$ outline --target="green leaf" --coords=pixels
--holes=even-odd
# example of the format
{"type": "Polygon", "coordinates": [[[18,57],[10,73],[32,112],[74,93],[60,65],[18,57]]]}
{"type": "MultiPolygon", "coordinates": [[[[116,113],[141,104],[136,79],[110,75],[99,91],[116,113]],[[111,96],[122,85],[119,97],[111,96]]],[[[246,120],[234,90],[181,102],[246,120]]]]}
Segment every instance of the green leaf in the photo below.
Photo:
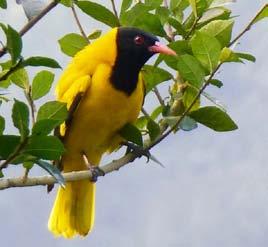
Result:
{"type": "Polygon", "coordinates": [[[21,139],[20,136],[8,135],[0,135],[0,159],[7,159],[15,150],[19,144],[21,139]]]}
{"type": "Polygon", "coordinates": [[[44,119],[48,119],[55,120],[57,121],[57,125],[61,124],[67,117],[68,115],[68,111],[65,103],[60,102],[56,101],[50,101],[41,106],[38,112],[37,117],[37,121],[43,120],[44,119]]]}
{"type": "Polygon", "coordinates": [[[218,40],[214,37],[205,33],[198,31],[191,40],[191,45],[193,52],[194,55],[209,72],[212,73],[213,71],[217,66],[219,61],[221,50],[221,46],[218,40]]]}
{"type": "Polygon", "coordinates": [[[151,91],[155,86],[163,82],[171,79],[172,77],[172,75],[170,73],[163,69],[156,67],[148,65],[145,65],[143,68],[143,73],[144,79],[146,86],[146,91],[147,93],[151,91]]]}
{"type": "Polygon", "coordinates": [[[243,62],[236,53],[231,50],[230,48],[224,47],[221,52],[220,59],[221,62],[234,62],[243,63],[243,62]]]}
{"type": "Polygon", "coordinates": [[[212,79],[211,81],[210,79],[210,84],[211,84],[219,88],[220,88],[224,85],[223,84],[220,80],[216,79],[212,79]]]}
{"type": "Polygon", "coordinates": [[[60,0],[60,3],[67,7],[71,7],[72,5],[73,0],[60,0]]]}
{"type": "Polygon", "coordinates": [[[163,110],[163,106],[159,105],[161,106],[156,107],[153,112],[152,112],[150,117],[151,117],[152,120],[156,120],[160,114],[161,114],[163,110]]]}
{"type": "Polygon", "coordinates": [[[254,19],[253,24],[257,23],[258,22],[263,19],[268,17],[268,4],[265,4],[265,5],[262,10],[256,18],[254,19]]]}
{"type": "Polygon", "coordinates": [[[143,15],[149,12],[151,9],[150,7],[144,4],[139,2],[129,10],[124,12],[121,12],[120,19],[120,23],[125,26],[133,26],[133,24],[136,20],[137,19],[143,19],[143,15]]]}
{"type": "Polygon", "coordinates": [[[216,131],[222,132],[225,131],[230,131],[234,130],[238,128],[237,126],[227,113],[214,106],[209,106],[207,107],[199,108],[199,109],[190,113],[189,116],[198,122],[216,131]]]}
{"type": "Polygon", "coordinates": [[[170,8],[172,11],[177,10],[184,11],[189,5],[189,0],[170,0],[170,8]]]}
{"type": "Polygon", "coordinates": [[[19,87],[23,89],[28,90],[29,88],[29,79],[27,71],[23,68],[22,68],[18,70],[17,70],[13,73],[11,74],[9,78],[12,82],[13,83],[19,87]]]}
{"type": "Polygon", "coordinates": [[[179,41],[171,42],[168,46],[175,51],[178,55],[179,56],[169,56],[161,54],[159,55],[159,59],[163,59],[167,65],[175,70],[177,70],[177,67],[178,59],[180,56],[181,55],[188,54],[192,54],[192,51],[190,46],[188,42],[189,41],[181,40],[177,40],[179,41]]]}
{"type": "Polygon", "coordinates": [[[189,2],[190,4],[195,17],[197,18],[198,14],[197,16],[197,11],[196,0],[189,0],[189,2]]]}
{"type": "Polygon", "coordinates": [[[235,0],[215,0],[211,3],[210,8],[211,8],[223,6],[227,5],[231,3],[235,3],[237,1],[235,0]]]}
{"type": "Polygon", "coordinates": [[[33,161],[27,161],[23,162],[23,167],[28,170],[29,170],[33,167],[34,163],[33,161]]]}
{"type": "Polygon", "coordinates": [[[163,0],[145,0],[145,2],[144,0],[145,4],[155,9],[156,8],[160,6],[162,4],[163,0]]]}
{"type": "Polygon", "coordinates": [[[5,33],[6,33],[7,39],[7,49],[11,57],[12,62],[14,65],[20,56],[22,48],[22,40],[18,32],[12,28],[12,27],[8,25],[8,26],[5,33]]]}
{"type": "Polygon", "coordinates": [[[160,7],[157,8],[155,12],[155,13],[159,18],[161,22],[162,25],[165,25],[168,21],[170,14],[170,12],[168,8],[160,6],[160,7]]]}
{"type": "Polygon", "coordinates": [[[174,18],[170,17],[168,19],[168,23],[173,27],[176,29],[176,33],[184,37],[187,34],[182,24],[174,18]]]}
{"type": "Polygon", "coordinates": [[[143,141],[141,133],[139,129],[135,126],[129,123],[128,122],[119,132],[119,133],[122,137],[128,141],[132,142],[140,146],[143,146],[143,141]]]}
{"type": "Polygon", "coordinates": [[[102,31],[98,29],[94,31],[88,35],[88,39],[91,40],[92,40],[96,39],[100,37],[102,32],[102,31]]]}
{"type": "Polygon", "coordinates": [[[156,140],[156,139],[160,134],[161,130],[160,132],[160,128],[159,126],[156,122],[151,119],[149,119],[147,126],[147,128],[149,132],[150,140],[152,141],[156,140]]]}
{"type": "Polygon", "coordinates": [[[54,80],[54,74],[48,71],[46,71],[45,70],[37,73],[33,80],[31,93],[33,101],[34,100],[36,100],[42,97],[47,94],[50,90],[52,84],[54,80]]]}
{"type": "Polygon", "coordinates": [[[228,9],[222,7],[218,7],[216,8],[212,8],[208,9],[198,21],[198,24],[203,24],[210,21],[215,20],[221,19],[226,20],[229,18],[231,11],[228,9]]]}
{"type": "Polygon", "coordinates": [[[50,163],[47,162],[42,160],[38,160],[37,162],[36,160],[36,164],[40,166],[42,169],[46,170],[49,174],[53,176],[60,185],[64,187],[65,182],[64,178],[61,173],[59,169],[55,166],[50,163]]]}
{"type": "Polygon", "coordinates": [[[53,68],[61,68],[61,67],[56,60],[50,58],[38,56],[34,56],[36,57],[31,57],[27,59],[22,62],[22,66],[41,66],[53,68]]]}
{"type": "Polygon", "coordinates": [[[197,128],[198,127],[196,121],[191,118],[187,116],[185,116],[182,120],[179,125],[180,129],[184,130],[185,131],[190,131],[197,128]]]}
{"type": "Polygon", "coordinates": [[[6,0],[0,0],[0,7],[4,9],[8,8],[7,7],[7,5],[6,0]]]}
{"type": "Polygon", "coordinates": [[[68,34],[63,37],[58,41],[60,45],[61,51],[65,54],[72,57],[79,51],[83,49],[87,44],[88,46],[88,41],[82,36],[78,34],[74,33],[69,33],[71,34],[68,34]]]}
{"type": "Polygon", "coordinates": [[[145,129],[143,128],[147,125],[148,119],[146,116],[142,116],[140,117],[136,120],[135,125],[138,129],[145,129]]]}
{"type": "Polygon", "coordinates": [[[47,135],[51,133],[60,123],[59,124],[59,120],[51,119],[42,119],[38,121],[34,124],[32,131],[32,135],[47,135]]]}
{"type": "MultiPolygon", "coordinates": [[[[188,86],[185,90],[183,94],[183,103],[185,108],[188,108],[192,103],[196,96],[197,96],[198,92],[196,89],[188,86]]],[[[199,101],[198,99],[192,108],[191,111],[193,111],[199,108],[200,106],[200,98],[199,101]]]]}
{"type": "Polygon", "coordinates": [[[31,136],[29,139],[28,143],[24,151],[24,153],[33,155],[41,159],[52,160],[58,160],[64,152],[65,150],[63,145],[57,137],[53,136],[31,136]]]}
{"type": "Polygon", "coordinates": [[[5,130],[5,120],[1,115],[0,118],[0,135],[2,135],[4,130],[5,130]]]}
{"type": "Polygon", "coordinates": [[[198,60],[194,57],[186,54],[179,57],[177,66],[178,70],[180,73],[184,80],[188,81],[191,85],[193,85],[198,88],[200,88],[203,82],[205,75],[205,73],[203,69],[198,60]]]}
{"type": "Polygon", "coordinates": [[[252,55],[247,53],[241,53],[237,52],[235,53],[239,58],[253,62],[256,62],[256,58],[252,55]]]}
{"type": "Polygon", "coordinates": [[[133,1],[134,0],[123,0],[121,5],[120,16],[120,18],[122,14],[129,9],[133,1]]]}
{"type": "Polygon", "coordinates": [[[144,13],[141,18],[136,18],[134,22],[133,21],[132,26],[137,27],[141,29],[154,34],[158,36],[164,37],[166,34],[165,30],[164,29],[158,16],[155,15],[150,13],[144,13]]]}
{"type": "Polygon", "coordinates": [[[14,126],[19,130],[20,135],[24,138],[29,135],[29,111],[28,106],[24,103],[15,99],[15,102],[13,106],[12,113],[12,118],[14,126]]]}
{"type": "Polygon", "coordinates": [[[97,3],[89,1],[80,1],[75,3],[77,4],[76,5],[85,13],[95,19],[111,27],[115,27],[119,25],[117,18],[115,16],[110,10],[103,6],[97,3]]]}
{"type": "Polygon", "coordinates": [[[221,48],[226,47],[229,45],[231,38],[234,21],[232,20],[215,20],[206,25],[201,29],[199,30],[201,31],[216,38],[221,44],[221,48]]]}

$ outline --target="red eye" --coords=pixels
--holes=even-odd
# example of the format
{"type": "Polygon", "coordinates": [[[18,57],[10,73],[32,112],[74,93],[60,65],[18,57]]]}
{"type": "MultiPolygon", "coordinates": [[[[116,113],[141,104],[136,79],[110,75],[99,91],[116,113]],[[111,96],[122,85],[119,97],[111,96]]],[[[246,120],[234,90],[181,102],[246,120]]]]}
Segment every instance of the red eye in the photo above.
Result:
{"type": "Polygon", "coordinates": [[[142,45],[144,42],[144,38],[141,36],[136,36],[134,39],[135,44],[140,45],[142,45]]]}

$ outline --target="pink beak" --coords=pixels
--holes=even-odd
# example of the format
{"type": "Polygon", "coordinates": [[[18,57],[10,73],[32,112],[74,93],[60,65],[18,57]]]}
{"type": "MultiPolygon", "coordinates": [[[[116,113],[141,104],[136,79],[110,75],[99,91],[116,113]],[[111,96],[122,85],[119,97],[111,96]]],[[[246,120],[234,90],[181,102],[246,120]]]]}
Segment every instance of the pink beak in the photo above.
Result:
{"type": "Polygon", "coordinates": [[[153,52],[154,53],[160,53],[168,55],[177,56],[176,52],[165,45],[161,44],[161,43],[157,41],[156,40],[155,45],[149,47],[149,51],[153,52]]]}

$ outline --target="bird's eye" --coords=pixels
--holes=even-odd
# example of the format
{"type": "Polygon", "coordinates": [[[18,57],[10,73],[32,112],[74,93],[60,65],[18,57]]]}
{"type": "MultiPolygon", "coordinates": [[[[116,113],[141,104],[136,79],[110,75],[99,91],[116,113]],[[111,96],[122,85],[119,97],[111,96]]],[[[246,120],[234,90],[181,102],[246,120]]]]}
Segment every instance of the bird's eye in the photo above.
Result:
{"type": "Polygon", "coordinates": [[[136,36],[134,39],[135,44],[138,45],[142,45],[144,42],[144,37],[140,36],[136,36]]]}

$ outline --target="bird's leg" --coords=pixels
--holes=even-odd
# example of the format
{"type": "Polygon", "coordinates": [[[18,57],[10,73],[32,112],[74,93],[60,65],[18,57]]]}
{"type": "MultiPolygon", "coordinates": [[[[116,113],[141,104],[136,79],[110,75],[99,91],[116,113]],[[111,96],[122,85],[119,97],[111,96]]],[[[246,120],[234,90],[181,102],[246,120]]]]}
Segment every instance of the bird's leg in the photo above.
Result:
{"type": "Polygon", "coordinates": [[[82,152],[82,157],[84,161],[84,162],[89,170],[90,170],[92,174],[92,178],[89,180],[92,182],[97,182],[97,180],[99,176],[104,176],[105,174],[105,173],[102,169],[97,166],[95,166],[89,162],[89,161],[85,152],[82,152]]]}
{"type": "Polygon", "coordinates": [[[122,142],[122,146],[123,145],[127,147],[126,153],[130,153],[131,152],[138,156],[139,157],[145,156],[147,159],[147,163],[149,162],[151,155],[149,151],[150,150],[147,150],[142,147],[130,142],[124,141],[126,142],[122,142]]]}

